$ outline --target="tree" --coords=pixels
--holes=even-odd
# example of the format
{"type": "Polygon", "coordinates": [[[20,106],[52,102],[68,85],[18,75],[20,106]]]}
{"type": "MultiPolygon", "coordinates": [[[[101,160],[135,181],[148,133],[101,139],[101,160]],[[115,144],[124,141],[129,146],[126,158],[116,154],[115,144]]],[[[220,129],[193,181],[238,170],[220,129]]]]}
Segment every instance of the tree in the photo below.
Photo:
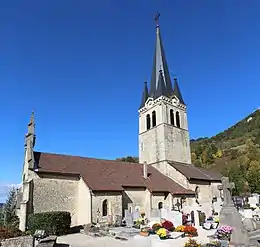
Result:
{"type": "Polygon", "coordinates": [[[126,157],[118,158],[115,160],[121,160],[119,161],[134,163],[138,163],[139,161],[138,157],[128,156],[126,157]]]}
{"type": "Polygon", "coordinates": [[[253,193],[260,193],[260,162],[255,160],[250,162],[249,167],[246,174],[247,180],[252,194],[253,193]]]}
{"type": "Polygon", "coordinates": [[[9,194],[4,207],[3,212],[4,224],[7,226],[11,225],[15,222],[17,221],[16,210],[17,194],[17,190],[16,188],[12,188],[9,192],[9,194]]]}

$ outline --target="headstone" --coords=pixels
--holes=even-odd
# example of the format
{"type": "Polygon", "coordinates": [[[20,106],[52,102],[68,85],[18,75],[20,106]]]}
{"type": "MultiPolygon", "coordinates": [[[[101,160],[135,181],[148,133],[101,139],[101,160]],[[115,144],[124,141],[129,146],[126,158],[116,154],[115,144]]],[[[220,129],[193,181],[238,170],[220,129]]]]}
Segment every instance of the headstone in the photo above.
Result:
{"type": "Polygon", "coordinates": [[[168,218],[167,217],[167,210],[165,208],[161,208],[160,211],[160,217],[164,219],[168,218]]]}
{"type": "Polygon", "coordinates": [[[255,208],[257,208],[257,204],[259,203],[259,196],[255,194],[253,195],[252,196],[248,198],[248,202],[250,205],[250,207],[255,208]]]}
{"type": "Polygon", "coordinates": [[[129,227],[133,227],[134,223],[132,213],[127,210],[125,210],[125,216],[126,226],[129,227]]]}
{"type": "Polygon", "coordinates": [[[257,230],[257,228],[255,220],[251,218],[246,218],[243,220],[243,224],[245,228],[248,232],[251,232],[257,230]]]}
{"type": "Polygon", "coordinates": [[[175,228],[176,227],[182,225],[182,213],[181,213],[177,211],[170,211],[167,213],[167,217],[166,219],[172,222],[175,228]]]}
{"type": "Polygon", "coordinates": [[[137,218],[138,220],[141,216],[139,211],[134,211],[133,214],[133,221],[137,221],[137,218]]]}
{"type": "Polygon", "coordinates": [[[231,236],[231,245],[248,245],[250,244],[248,232],[247,231],[242,223],[242,221],[241,217],[239,213],[235,207],[232,199],[231,192],[234,187],[234,183],[230,183],[228,177],[222,177],[222,185],[218,187],[218,189],[223,190],[223,195],[224,199],[223,206],[220,212],[220,222],[219,226],[227,225],[232,227],[234,230],[231,236]]]}
{"type": "Polygon", "coordinates": [[[223,203],[221,198],[218,197],[216,202],[213,203],[213,206],[214,212],[219,214],[222,207],[222,203],[223,203]]]}

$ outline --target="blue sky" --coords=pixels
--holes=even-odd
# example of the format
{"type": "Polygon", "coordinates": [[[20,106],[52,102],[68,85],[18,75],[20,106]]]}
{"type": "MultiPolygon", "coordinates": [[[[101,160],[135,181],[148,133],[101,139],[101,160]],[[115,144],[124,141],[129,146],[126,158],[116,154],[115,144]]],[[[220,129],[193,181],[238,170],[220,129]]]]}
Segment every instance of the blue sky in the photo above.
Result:
{"type": "Polygon", "coordinates": [[[138,154],[138,117],[137,110],[140,103],[144,80],[150,80],[155,39],[155,25],[152,15],[157,11],[161,12],[160,25],[169,68],[172,74],[177,74],[184,99],[188,107],[188,119],[191,138],[214,135],[230,126],[259,107],[260,75],[259,71],[260,57],[259,47],[260,41],[259,27],[260,23],[259,11],[260,1],[224,0],[167,0],[163,1],[147,0],[98,0],[94,1],[80,0],[47,0],[43,1],[27,0],[0,1],[0,60],[1,102],[0,106],[1,120],[1,164],[0,185],[16,184],[20,182],[23,160],[24,146],[24,138],[31,111],[35,111],[37,136],[36,149],[43,151],[112,159],[123,156],[138,154]]]}

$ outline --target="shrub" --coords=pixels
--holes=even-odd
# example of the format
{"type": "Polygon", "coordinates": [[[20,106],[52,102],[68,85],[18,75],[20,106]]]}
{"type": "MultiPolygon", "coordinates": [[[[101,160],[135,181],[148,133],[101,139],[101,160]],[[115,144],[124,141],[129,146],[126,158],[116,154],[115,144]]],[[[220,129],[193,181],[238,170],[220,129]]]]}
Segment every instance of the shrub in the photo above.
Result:
{"type": "Polygon", "coordinates": [[[12,238],[20,236],[24,235],[23,234],[19,229],[12,229],[4,228],[0,228],[0,240],[12,238]]]}
{"type": "Polygon", "coordinates": [[[59,211],[56,211],[52,212],[46,212],[33,214],[29,215],[28,220],[28,230],[33,233],[37,230],[45,230],[47,234],[52,235],[62,235],[67,233],[70,227],[71,221],[71,216],[69,212],[59,211]]]}

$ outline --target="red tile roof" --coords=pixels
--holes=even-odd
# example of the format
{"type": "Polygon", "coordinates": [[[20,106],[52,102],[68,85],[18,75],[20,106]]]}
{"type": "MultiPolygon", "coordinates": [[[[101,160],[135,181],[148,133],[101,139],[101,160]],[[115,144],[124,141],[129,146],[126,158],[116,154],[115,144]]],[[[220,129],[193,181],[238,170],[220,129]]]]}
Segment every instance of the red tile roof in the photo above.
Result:
{"type": "Polygon", "coordinates": [[[142,164],[125,162],[114,160],[106,160],[82,157],[66,155],[45,153],[41,152],[34,152],[35,159],[38,170],[38,172],[44,172],[64,174],[72,174],[81,176],[92,191],[122,191],[124,187],[141,187],[146,188],[152,192],[168,192],[174,194],[194,194],[194,192],[186,189],[177,183],[162,174],[153,167],[148,165],[148,177],[146,180],[143,176],[143,168],[142,164]]]}

